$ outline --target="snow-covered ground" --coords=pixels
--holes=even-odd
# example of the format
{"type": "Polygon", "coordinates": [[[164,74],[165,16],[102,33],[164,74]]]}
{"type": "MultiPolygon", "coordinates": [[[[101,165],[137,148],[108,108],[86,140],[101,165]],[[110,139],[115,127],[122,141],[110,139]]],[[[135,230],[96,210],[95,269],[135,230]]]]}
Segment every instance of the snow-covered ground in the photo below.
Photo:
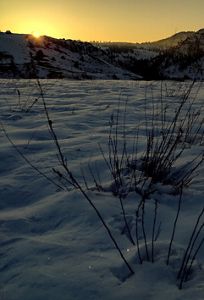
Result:
{"type": "MultiPolygon", "coordinates": [[[[0,289],[0,299],[5,300],[57,300],[97,299],[118,300],[128,299],[149,300],[177,300],[204,300],[204,252],[202,247],[196,257],[191,274],[182,289],[178,289],[179,282],[177,275],[186,248],[198,216],[203,207],[204,177],[204,167],[200,166],[190,186],[184,188],[180,212],[173,241],[169,265],[165,265],[174,223],[178,209],[179,195],[171,187],[156,183],[154,191],[146,201],[145,216],[138,219],[139,227],[144,220],[148,250],[152,250],[152,233],[156,200],[158,205],[156,225],[157,239],[154,243],[154,263],[146,260],[144,237],[141,230],[138,237],[140,253],[143,258],[143,264],[139,263],[137,247],[131,244],[125,229],[119,198],[113,195],[113,183],[110,172],[99,148],[103,148],[104,154],[108,158],[108,146],[110,122],[114,122],[113,112],[117,114],[119,102],[122,109],[121,123],[123,128],[124,120],[123,111],[127,100],[126,125],[127,152],[131,153],[135,139],[138,140],[137,146],[138,158],[143,154],[146,143],[147,122],[154,109],[158,108],[161,102],[168,105],[166,118],[172,118],[185,90],[189,88],[190,82],[182,82],[108,81],[87,81],[41,80],[42,89],[52,123],[71,171],[81,184],[87,195],[99,210],[134,272],[130,278],[128,271],[104,227],[94,211],[80,191],[70,187],[66,190],[61,189],[44,178],[26,162],[25,158],[42,173],[52,179],[54,183],[64,187],[65,181],[58,181],[56,170],[60,170],[57,152],[50,135],[38,84],[35,80],[0,80],[0,118],[2,129],[0,133],[0,289]],[[102,186],[103,190],[97,190],[94,179],[102,186]],[[83,173],[89,187],[87,191],[83,179],[83,173]],[[9,142],[8,137],[15,144],[17,149],[9,142]],[[137,128],[140,123],[140,130],[137,137],[137,128]]],[[[192,142],[186,141],[186,148],[174,168],[178,168],[182,165],[193,160],[199,153],[203,153],[204,139],[201,131],[192,142]]],[[[142,198],[132,190],[123,201],[129,226],[135,243],[135,213],[142,198]]],[[[194,110],[201,112],[196,121],[203,117],[204,91],[202,84],[196,82],[187,101],[193,101],[194,110]]],[[[203,228],[201,228],[198,244],[204,235],[203,228]]],[[[124,135],[124,131],[122,136],[118,135],[119,143],[124,135]]]]}

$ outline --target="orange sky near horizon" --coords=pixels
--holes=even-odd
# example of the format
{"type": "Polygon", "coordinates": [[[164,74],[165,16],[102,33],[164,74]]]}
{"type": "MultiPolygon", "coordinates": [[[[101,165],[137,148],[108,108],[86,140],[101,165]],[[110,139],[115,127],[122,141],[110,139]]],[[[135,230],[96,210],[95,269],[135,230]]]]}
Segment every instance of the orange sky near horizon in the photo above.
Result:
{"type": "Polygon", "coordinates": [[[89,41],[121,41],[134,42],[155,41],[169,36],[179,31],[198,30],[204,27],[203,17],[204,5],[204,0],[173,0],[169,1],[163,0],[145,0],[141,1],[135,0],[56,0],[37,0],[33,1],[29,0],[0,0],[0,31],[10,30],[17,33],[38,33],[42,35],[47,35],[58,38],[77,39],[89,41]]]}

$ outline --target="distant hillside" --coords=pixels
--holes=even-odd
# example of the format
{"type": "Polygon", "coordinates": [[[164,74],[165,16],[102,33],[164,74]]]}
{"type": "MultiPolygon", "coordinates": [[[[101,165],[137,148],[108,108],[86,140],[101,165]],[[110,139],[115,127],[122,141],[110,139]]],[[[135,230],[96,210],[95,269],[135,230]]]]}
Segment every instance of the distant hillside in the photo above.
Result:
{"type": "Polygon", "coordinates": [[[181,79],[185,78],[189,79],[199,79],[204,80],[204,29],[203,29],[190,35],[184,40],[180,42],[177,46],[169,48],[162,52],[152,63],[152,68],[157,70],[161,77],[175,79],[181,79]]]}
{"type": "Polygon", "coordinates": [[[92,43],[70,40],[52,38],[47,36],[43,36],[38,39],[30,35],[8,33],[0,33],[0,77],[9,78],[58,78],[81,79],[182,79],[196,79],[203,80],[204,60],[204,28],[196,32],[191,31],[178,33],[168,38],[158,41],[150,43],[113,43],[109,42],[105,43],[92,43]]]}
{"type": "Polygon", "coordinates": [[[196,32],[181,32],[176,34],[171,37],[156,42],[139,44],[137,43],[98,43],[97,46],[108,52],[113,61],[121,67],[138,74],[144,79],[150,80],[151,79],[193,79],[204,80],[204,28],[196,32]]]}
{"type": "Polygon", "coordinates": [[[173,35],[164,39],[152,42],[137,43],[123,42],[93,42],[94,45],[103,48],[107,48],[133,49],[142,49],[140,48],[146,49],[163,50],[168,48],[177,46],[177,45],[185,40],[189,37],[193,35],[195,32],[191,31],[186,31],[188,32],[180,32],[173,35]]]}
{"type": "Polygon", "coordinates": [[[157,41],[149,43],[142,43],[141,45],[144,47],[148,47],[157,49],[162,50],[167,49],[171,47],[175,47],[177,46],[188,38],[194,35],[194,32],[192,31],[189,31],[185,32],[181,32],[177,33],[170,37],[157,41]]]}

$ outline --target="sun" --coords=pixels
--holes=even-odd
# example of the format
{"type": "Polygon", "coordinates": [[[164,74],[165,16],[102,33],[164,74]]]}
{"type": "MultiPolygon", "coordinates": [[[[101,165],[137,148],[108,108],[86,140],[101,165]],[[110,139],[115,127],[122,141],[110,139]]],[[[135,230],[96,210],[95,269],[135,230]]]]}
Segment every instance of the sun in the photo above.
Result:
{"type": "Polygon", "coordinates": [[[41,34],[39,32],[35,31],[31,34],[36,38],[40,38],[41,34]]]}

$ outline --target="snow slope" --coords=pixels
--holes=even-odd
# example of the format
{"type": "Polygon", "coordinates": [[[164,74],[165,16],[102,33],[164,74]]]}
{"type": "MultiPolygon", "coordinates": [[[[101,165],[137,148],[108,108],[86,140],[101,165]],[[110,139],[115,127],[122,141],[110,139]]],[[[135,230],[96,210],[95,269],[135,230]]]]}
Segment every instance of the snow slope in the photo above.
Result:
{"type": "Polygon", "coordinates": [[[136,79],[140,77],[138,75],[121,68],[121,67],[112,63],[107,55],[104,51],[100,50],[89,43],[76,41],[59,39],[43,36],[39,38],[36,38],[31,35],[0,33],[0,77],[7,78],[60,78],[83,79],[136,79]]]}
{"type": "Polygon", "coordinates": [[[27,42],[24,34],[15,34],[15,36],[14,38],[12,34],[5,34],[1,33],[0,36],[0,51],[5,53],[8,52],[11,56],[15,58],[15,62],[18,64],[22,64],[30,62],[29,55],[29,50],[27,47],[27,42]]]}
{"type": "MultiPolygon", "coordinates": [[[[155,263],[144,261],[141,266],[138,261],[137,248],[131,244],[124,229],[122,214],[118,199],[111,191],[112,178],[99,149],[99,142],[106,155],[111,115],[118,110],[118,103],[125,103],[128,98],[126,125],[128,143],[134,139],[137,126],[140,122],[138,153],[142,154],[145,146],[145,116],[151,116],[153,102],[156,108],[161,101],[161,90],[164,102],[168,104],[169,119],[173,113],[180,97],[188,87],[189,83],[166,82],[163,86],[161,82],[129,81],[89,81],[41,80],[41,85],[49,113],[71,170],[84,186],[81,169],[86,175],[90,190],[86,192],[100,211],[120,246],[122,251],[136,273],[128,279],[128,271],[114,247],[112,242],[93,209],[79,191],[71,188],[63,191],[49,182],[29,166],[7,139],[4,132],[0,131],[0,246],[0,299],[13,300],[25,299],[30,300],[70,300],[95,299],[120,300],[124,299],[161,300],[203,300],[204,290],[204,253],[202,248],[197,257],[189,280],[185,282],[182,290],[178,289],[176,276],[180,262],[199,212],[203,206],[203,191],[204,167],[200,166],[199,171],[191,186],[185,189],[169,266],[165,262],[173,224],[177,210],[179,195],[172,193],[171,187],[159,185],[147,203],[145,221],[148,243],[151,244],[152,214],[155,199],[159,200],[158,213],[158,238],[155,244],[155,263]],[[90,164],[104,188],[101,192],[96,189],[89,168],[90,164]]],[[[58,168],[58,161],[55,148],[48,130],[38,84],[35,80],[5,80],[0,80],[0,120],[9,136],[22,154],[29,159],[31,163],[61,185],[51,168],[58,168]]],[[[191,144],[186,143],[186,149],[179,164],[191,160],[203,150],[203,135],[191,144]]],[[[130,225],[134,223],[136,209],[141,197],[131,192],[125,200],[125,207],[130,225]]],[[[204,92],[203,86],[196,84],[190,96],[194,101],[195,108],[202,112],[204,92]]],[[[145,248],[141,237],[140,253],[145,259],[145,248]]],[[[133,225],[132,233],[135,238],[135,230],[133,225]]],[[[128,151],[132,151],[132,146],[128,146],[128,151]]]]}

